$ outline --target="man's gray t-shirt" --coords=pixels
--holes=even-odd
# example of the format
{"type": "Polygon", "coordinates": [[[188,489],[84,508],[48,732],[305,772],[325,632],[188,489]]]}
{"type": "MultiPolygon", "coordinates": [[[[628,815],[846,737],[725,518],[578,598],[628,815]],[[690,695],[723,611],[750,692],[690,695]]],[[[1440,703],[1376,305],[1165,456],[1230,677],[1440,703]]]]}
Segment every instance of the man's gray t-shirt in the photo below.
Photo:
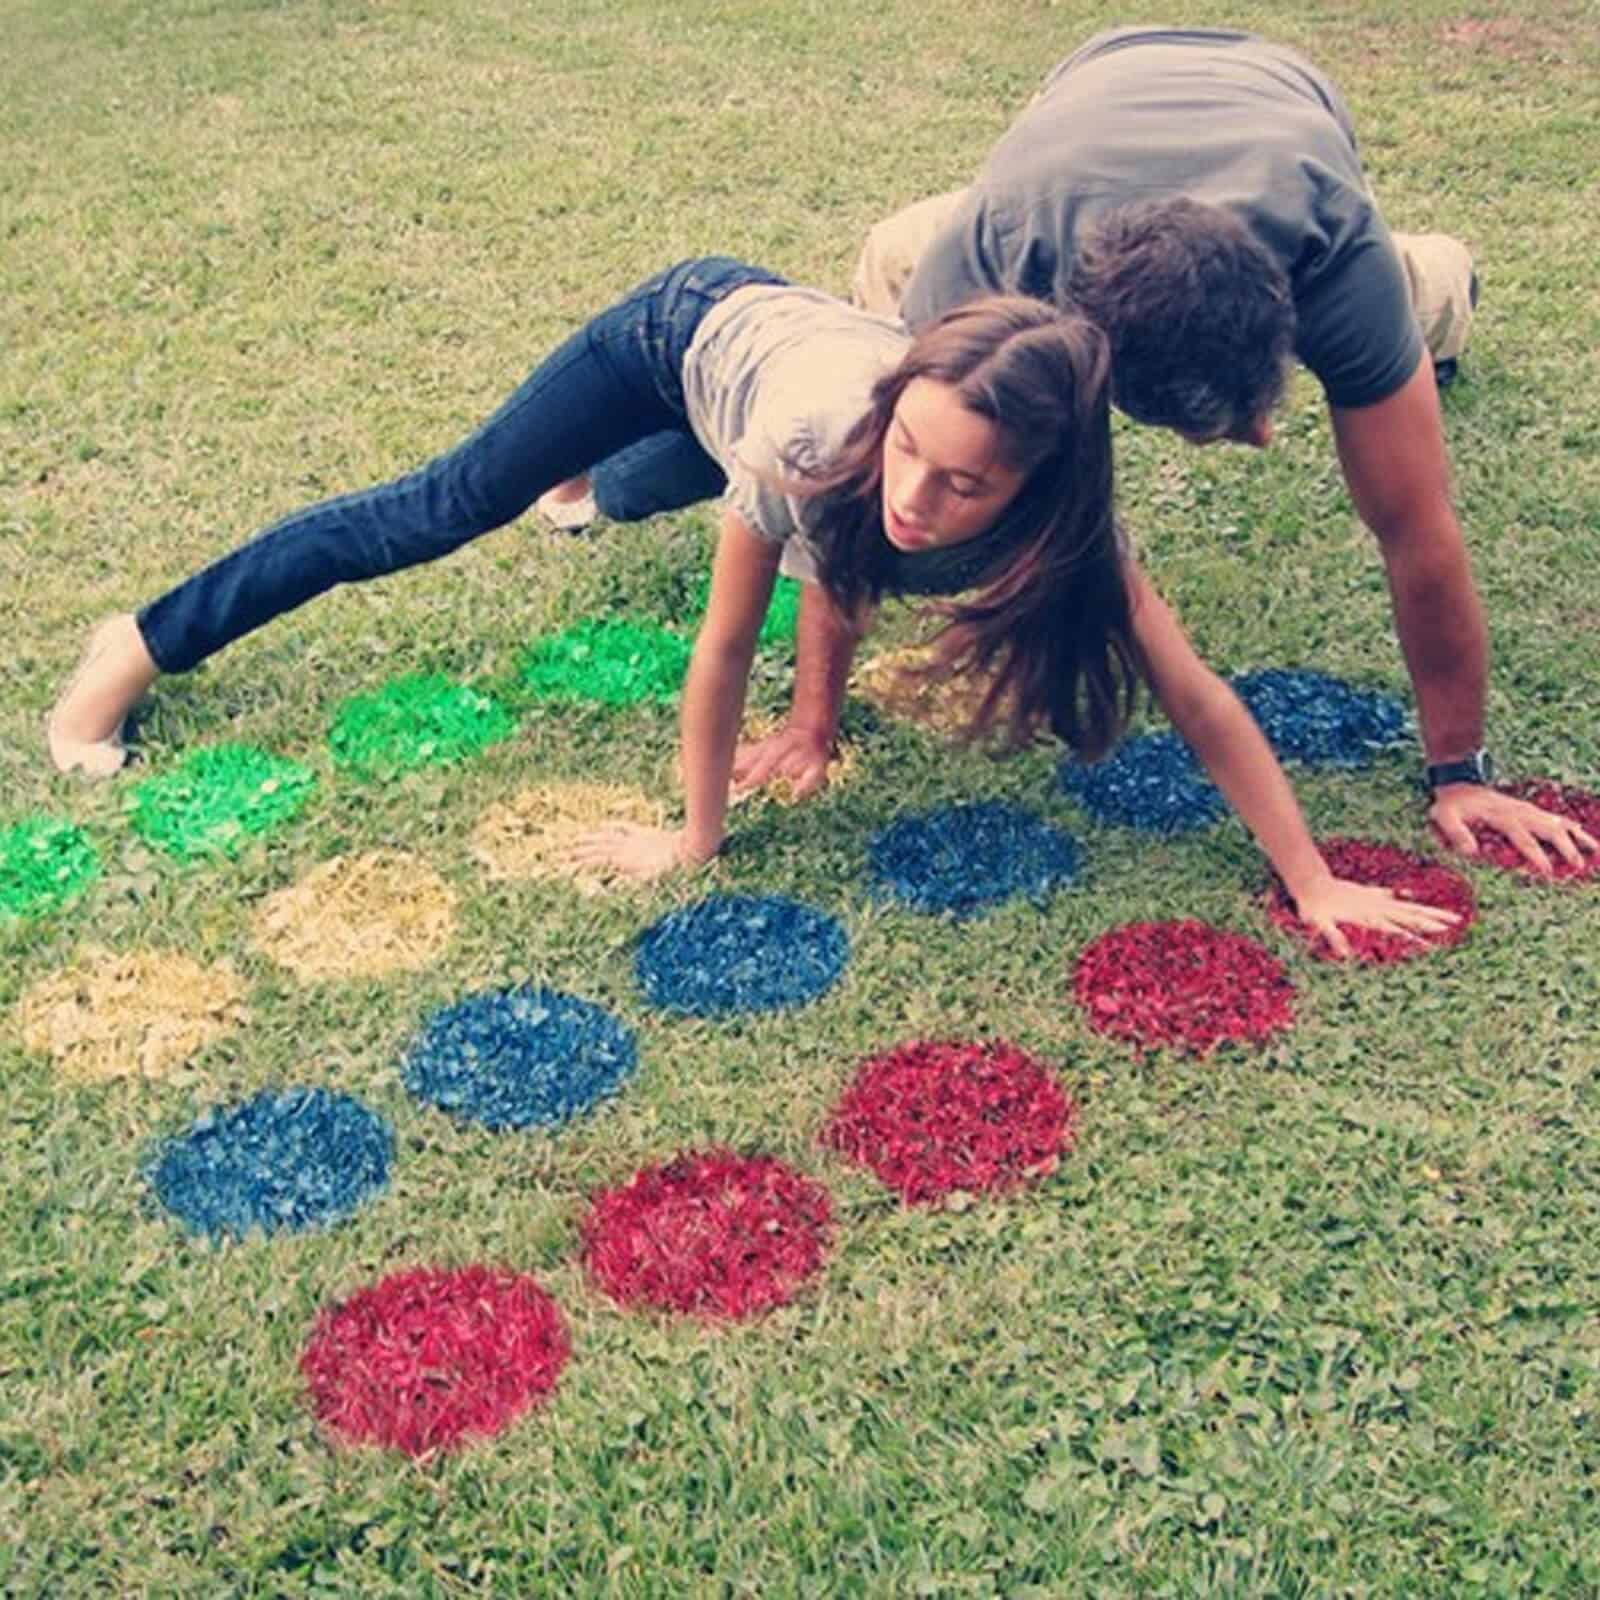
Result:
{"type": "Polygon", "coordinates": [[[1364,181],[1349,113],[1333,83],[1296,52],[1249,34],[1224,30],[1138,28],[1101,33],[1053,71],[1038,96],[997,145],[954,220],[923,255],[903,297],[901,313],[913,328],[982,292],[1019,292],[1065,304],[1075,245],[1111,209],[1135,202],[1182,196],[1232,211],[1281,264],[1291,284],[1297,319],[1296,354],[1323,384],[1331,405],[1370,405],[1395,392],[1413,373],[1424,352],[1399,255],[1364,181]]]}
{"type": "Polygon", "coordinates": [[[832,464],[855,422],[867,411],[874,382],[897,366],[910,341],[902,324],[865,313],[820,291],[786,285],[753,285],[735,291],[706,314],[692,340],[682,371],[687,417],[700,444],[719,463],[728,481],[724,499],[759,538],[784,546],[783,570],[792,576],[815,582],[816,562],[813,538],[817,502],[787,490],[832,464]]]}

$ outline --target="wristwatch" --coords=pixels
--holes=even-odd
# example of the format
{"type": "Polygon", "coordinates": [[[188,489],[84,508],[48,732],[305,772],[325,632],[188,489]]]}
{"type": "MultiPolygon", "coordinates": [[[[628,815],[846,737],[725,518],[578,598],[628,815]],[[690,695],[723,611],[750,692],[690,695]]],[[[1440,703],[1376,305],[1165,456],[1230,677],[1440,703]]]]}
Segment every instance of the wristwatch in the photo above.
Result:
{"type": "Polygon", "coordinates": [[[1493,763],[1486,749],[1480,749],[1456,760],[1426,765],[1425,782],[1430,793],[1446,785],[1461,783],[1488,785],[1493,782],[1493,763]]]}

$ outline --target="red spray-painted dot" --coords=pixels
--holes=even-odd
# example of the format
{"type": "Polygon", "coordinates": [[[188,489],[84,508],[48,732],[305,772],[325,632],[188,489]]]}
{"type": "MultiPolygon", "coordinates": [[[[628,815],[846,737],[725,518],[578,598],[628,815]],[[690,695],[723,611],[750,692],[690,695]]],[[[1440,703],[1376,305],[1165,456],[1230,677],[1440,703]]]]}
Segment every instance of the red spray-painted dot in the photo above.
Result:
{"type": "MultiPolygon", "coordinates": [[[[1475,899],[1469,883],[1458,872],[1389,844],[1351,839],[1332,839],[1320,842],[1318,847],[1336,877],[1388,888],[1410,900],[1455,912],[1460,919],[1447,929],[1414,937],[1346,925],[1344,930],[1355,959],[1372,964],[1392,964],[1460,943],[1476,917],[1475,899]]],[[[1326,941],[1301,922],[1282,883],[1276,879],[1268,892],[1268,914],[1274,923],[1297,934],[1321,959],[1336,959],[1326,941]]]]}
{"type": "Polygon", "coordinates": [[[1204,1056],[1226,1042],[1262,1044],[1293,1024],[1295,990],[1284,966],[1254,940],[1194,920],[1132,923],[1101,936],[1083,950],[1074,969],[1074,993],[1091,1027],[1140,1049],[1167,1047],[1204,1056]]]}
{"type": "Polygon", "coordinates": [[[529,1277],[477,1264],[460,1270],[422,1268],[390,1276],[322,1312],[302,1354],[301,1366],[318,1420],[343,1443],[383,1445],[416,1456],[457,1447],[470,1437],[494,1435],[553,1388],[570,1352],[570,1337],[554,1300],[529,1277]]]}
{"type": "Polygon", "coordinates": [[[743,1157],[725,1149],[683,1153],[668,1163],[642,1168],[627,1185],[597,1193],[581,1226],[584,1264],[594,1284],[619,1303],[729,1319],[747,1318],[789,1301],[823,1262],[831,1237],[831,1204],[825,1190],[772,1157],[743,1157]]]}
{"type": "MultiPolygon", "coordinates": [[[[1596,838],[1600,838],[1600,795],[1546,781],[1528,781],[1503,787],[1498,791],[1571,819],[1596,838]]],[[[1474,825],[1473,831],[1480,848],[1477,860],[1539,880],[1539,876],[1507,837],[1496,830],[1483,825],[1474,825]]],[[[1546,846],[1546,854],[1551,857],[1554,878],[1563,881],[1587,879],[1600,873],[1600,852],[1585,854],[1578,865],[1572,865],[1546,846]]]]}
{"type": "Polygon", "coordinates": [[[909,1204],[929,1203],[957,1190],[971,1192],[1004,1190],[1049,1173],[1072,1144],[1076,1110],[1047,1068],[1008,1042],[913,1041],[865,1062],[837,1105],[823,1133],[824,1143],[868,1168],[909,1204]]]}

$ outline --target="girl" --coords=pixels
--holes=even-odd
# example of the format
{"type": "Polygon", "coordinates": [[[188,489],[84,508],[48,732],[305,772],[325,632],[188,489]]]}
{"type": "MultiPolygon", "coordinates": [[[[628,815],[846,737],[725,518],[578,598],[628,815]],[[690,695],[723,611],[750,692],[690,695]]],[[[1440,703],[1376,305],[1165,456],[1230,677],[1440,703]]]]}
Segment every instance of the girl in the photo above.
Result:
{"type": "Polygon", "coordinates": [[[1113,515],[1106,341],[1088,323],[1032,300],[999,297],[963,306],[912,340],[901,327],[727,258],[702,258],[663,271],[567,341],[462,445],[405,478],[298,512],[131,616],[104,623],[48,721],[49,748],[57,766],[107,774],[122,764],[122,720],[160,672],[185,671],[236,638],[326,589],[431,560],[520,515],[537,497],[625,447],[665,432],[693,433],[728,478],[708,604],[681,701],[685,826],[602,829],[582,846],[583,859],[644,877],[709,861],[723,842],[730,780],[800,761],[816,786],[813,757],[831,743],[852,650],[883,593],[976,594],[945,607],[938,671],[981,670],[993,678],[973,731],[1007,717],[1018,741],[1043,722],[1084,756],[1103,754],[1123,731],[1141,673],[1262,846],[1306,921],[1346,954],[1340,922],[1413,934],[1447,925],[1450,914],[1334,877],[1312,843],[1283,773],[1242,703],[1201,661],[1120,542],[1113,515]],[[794,711],[776,746],[735,754],[749,667],[780,562],[807,583],[794,711]]]}

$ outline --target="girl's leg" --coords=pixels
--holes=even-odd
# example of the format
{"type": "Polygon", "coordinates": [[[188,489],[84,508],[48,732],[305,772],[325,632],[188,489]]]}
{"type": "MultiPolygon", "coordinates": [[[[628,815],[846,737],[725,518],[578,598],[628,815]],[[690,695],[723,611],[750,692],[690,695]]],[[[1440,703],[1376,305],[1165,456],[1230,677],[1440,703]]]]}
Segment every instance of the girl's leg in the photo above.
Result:
{"type": "Polygon", "coordinates": [[[722,469],[691,433],[671,429],[646,437],[596,464],[589,473],[556,486],[537,500],[538,512],[555,528],[572,532],[582,531],[599,516],[620,524],[678,510],[721,494],[727,483],[722,469]]]}
{"type": "Polygon", "coordinates": [[[132,631],[121,629],[115,646],[93,651],[51,714],[51,748],[59,766],[83,748],[113,741],[128,710],[156,671],[185,671],[240,636],[340,583],[365,580],[437,558],[518,516],[542,492],[650,433],[687,426],[682,410],[681,359],[701,314],[733,287],[768,276],[714,259],[683,264],[653,278],[557,348],[482,427],[453,450],[411,474],[379,487],[327,501],[290,516],[145,607],[132,631]]]}

